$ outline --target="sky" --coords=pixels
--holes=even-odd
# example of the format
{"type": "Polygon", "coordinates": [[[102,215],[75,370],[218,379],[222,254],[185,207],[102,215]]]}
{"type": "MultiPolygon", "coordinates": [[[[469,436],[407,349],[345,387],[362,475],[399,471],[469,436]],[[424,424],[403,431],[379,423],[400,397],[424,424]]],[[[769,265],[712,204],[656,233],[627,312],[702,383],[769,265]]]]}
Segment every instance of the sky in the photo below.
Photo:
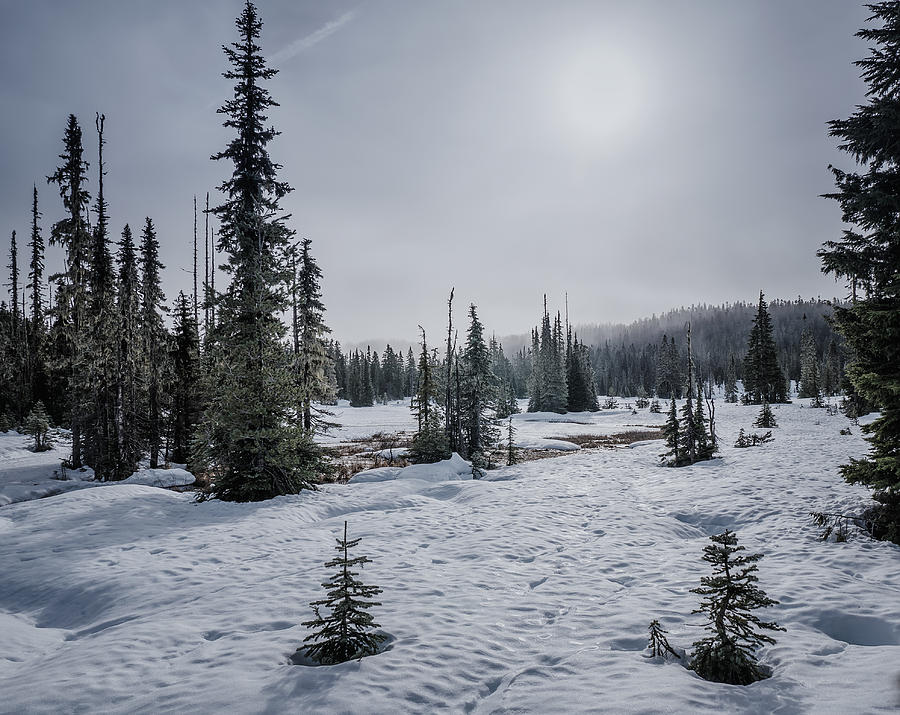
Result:
{"type": "MultiPolygon", "coordinates": [[[[464,326],[466,306],[474,302],[489,333],[521,334],[538,322],[544,293],[552,309],[561,308],[566,294],[573,323],[627,322],[683,305],[755,299],[761,289],[771,298],[845,296],[844,286],[821,274],[816,249],[843,231],[838,205],[819,196],[833,187],[827,165],[852,166],[827,133],[827,121],[848,116],[866,97],[854,62],[868,50],[853,33],[865,24],[866,8],[850,0],[662,0],[658,1],[412,0],[259,0],[263,53],[280,72],[267,86],[280,106],[272,109],[269,121],[282,133],[268,148],[293,190],[282,204],[298,237],[309,237],[321,269],[328,324],[343,343],[415,340],[421,323],[437,343],[445,327],[447,295],[455,287],[456,321],[464,326]]],[[[75,113],[84,130],[92,193],[96,188],[95,112],[105,113],[106,186],[114,238],[127,221],[136,231],[150,215],[158,227],[167,297],[191,290],[193,198],[219,203],[218,187],[232,167],[208,159],[230,139],[215,110],[232,95],[221,45],[235,40],[241,0],[0,0],[5,33],[0,55],[0,248],[7,265],[11,230],[18,231],[21,266],[25,261],[32,185],[37,182],[44,233],[64,212],[56,188],[45,181],[57,166],[67,114],[75,113]]],[[[47,255],[51,271],[62,265],[56,248],[47,255]]]]}

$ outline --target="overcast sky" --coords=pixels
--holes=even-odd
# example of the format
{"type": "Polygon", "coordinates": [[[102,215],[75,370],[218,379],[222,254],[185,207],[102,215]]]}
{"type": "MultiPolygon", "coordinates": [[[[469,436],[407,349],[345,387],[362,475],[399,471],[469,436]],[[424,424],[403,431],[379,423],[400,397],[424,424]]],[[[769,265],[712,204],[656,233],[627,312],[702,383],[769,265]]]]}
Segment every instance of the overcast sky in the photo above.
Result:
{"type": "MultiPolygon", "coordinates": [[[[269,148],[294,190],[283,203],[299,236],[309,236],[322,270],[328,321],[341,341],[415,337],[418,322],[439,338],[450,288],[455,285],[461,324],[464,306],[475,301],[489,332],[522,333],[539,319],[542,292],[558,307],[566,290],[575,323],[629,321],[681,305],[753,299],[761,288],[771,297],[843,296],[843,286],[822,275],[814,251],[843,230],[837,205],[818,196],[832,188],[828,163],[848,164],[827,135],[826,121],[847,116],[865,97],[854,61],[867,49],[853,34],[865,21],[866,9],[852,0],[692,1],[353,1],[260,0],[263,52],[281,72],[268,85],[279,104],[269,119],[283,133],[269,148]]],[[[107,193],[115,238],[127,221],[136,229],[148,214],[158,224],[167,296],[190,288],[192,196],[201,202],[230,172],[230,165],[208,160],[229,138],[215,110],[231,93],[221,44],[234,40],[240,0],[28,0],[0,0],[4,37],[0,52],[0,249],[6,266],[10,231],[17,229],[24,265],[32,184],[37,181],[46,236],[63,210],[55,187],[45,183],[57,164],[67,113],[76,113],[84,129],[93,191],[96,187],[95,110],[106,114],[107,193]]],[[[62,264],[57,251],[47,260],[53,270],[62,264]]]]}

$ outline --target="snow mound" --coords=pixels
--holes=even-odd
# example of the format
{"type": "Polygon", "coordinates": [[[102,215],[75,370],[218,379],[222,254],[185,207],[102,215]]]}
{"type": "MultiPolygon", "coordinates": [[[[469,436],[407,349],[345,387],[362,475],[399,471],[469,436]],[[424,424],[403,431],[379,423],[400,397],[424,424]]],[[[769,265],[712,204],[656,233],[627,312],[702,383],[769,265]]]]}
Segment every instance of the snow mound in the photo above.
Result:
{"type": "Polygon", "coordinates": [[[384,467],[367,470],[359,473],[350,479],[350,483],[380,482],[392,480],[417,480],[432,482],[458,481],[472,479],[472,464],[461,458],[455,451],[449,459],[430,464],[416,464],[401,468],[397,467],[384,467]]]}
{"type": "Polygon", "coordinates": [[[564,440],[543,438],[539,437],[524,437],[516,440],[516,446],[523,449],[542,450],[576,451],[580,449],[580,445],[564,440]]]}
{"type": "Polygon", "coordinates": [[[118,484],[143,485],[166,488],[192,485],[195,481],[195,477],[189,472],[184,469],[179,468],[167,469],[152,469],[148,468],[137,471],[129,477],[116,483],[118,484]]]}
{"type": "Polygon", "coordinates": [[[409,449],[404,447],[399,447],[397,448],[390,448],[364,453],[373,457],[383,459],[390,461],[408,456],[409,449]]]}
{"type": "Polygon", "coordinates": [[[587,412],[577,413],[568,413],[560,414],[552,412],[526,412],[512,415],[513,421],[535,422],[590,424],[595,421],[592,413],[587,412]]]}

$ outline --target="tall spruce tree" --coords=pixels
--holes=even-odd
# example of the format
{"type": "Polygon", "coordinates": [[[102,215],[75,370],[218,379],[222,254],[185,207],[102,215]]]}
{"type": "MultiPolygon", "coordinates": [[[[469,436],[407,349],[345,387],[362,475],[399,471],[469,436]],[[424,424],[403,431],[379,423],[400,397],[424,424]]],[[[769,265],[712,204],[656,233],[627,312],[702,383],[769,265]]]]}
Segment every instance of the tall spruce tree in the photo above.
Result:
{"type": "Polygon", "coordinates": [[[218,187],[226,199],[212,211],[220,219],[219,248],[229,254],[224,268],[231,276],[230,286],[216,299],[217,317],[214,366],[209,383],[211,390],[198,440],[198,460],[215,478],[215,493],[222,499],[244,501],[259,500],[312,488],[318,461],[310,458],[310,438],[303,430],[290,351],[285,349],[286,327],[279,317],[288,307],[290,233],[279,214],[279,201],[292,189],[276,178],[280,166],[271,159],[267,147],[279,132],[266,125],[268,109],[277,105],[263,84],[278,72],[267,66],[257,42],[262,25],[255,6],[248,0],[236,22],[238,41],[222,47],[232,68],[223,75],[234,82],[234,95],[218,111],[227,117],[223,124],[236,133],[225,149],[211,159],[232,161],[232,175],[218,187]]]}
{"type": "Polygon", "coordinates": [[[64,152],[58,156],[62,162],[53,174],[47,177],[48,183],[56,183],[67,215],[51,227],[50,243],[61,246],[65,249],[65,271],[57,276],[58,282],[53,341],[54,364],[53,391],[66,397],[61,401],[71,432],[72,448],[70,463],[75,469],[83,465],[83,429],[89,396],[86,381],[86,364],[89,359],[86,314],[91,241],[87,218],[90,195],[86,189],[88,164],[83,158],[82,131],[75,116],[69,114],[64,136],[64,152]]]}
{"type": "Polygon", "coordinates": [[[198,328],[194,320],[191,302],[183,292],[179,292],[174,305],[174,317],[173,344],[170,357],[172,368],[171,404],[172,461],[179,463],[187,463],[189,469],[193,467],[190,449],[200,414],[200,398],[199,387],[201,368],[198,357],[199,349],[199,339],[198,328]]]}
{"type": "Polygon", "coordinates": [[[145,425],[143,417],[145,384],[141,377],[144,364],[141,304],[141,287],[133,237],[130,227],[127,223],[122,231],[117,258],[118,264],[117,288],[118,364],[116,411],[116,424],[121,465],[117,471],[127,477],[127,469],[133,469],[143,455],[145,447],[145,425]]]}
{"type": "Polygon", "coordinates": [[[48,400],[45,358],[45,312],[43,296],[43,285],[45,246],[39,222],[41,215],[38,209],[38,194],[36,183],[33,187],[31,233],[29,245],[31,250],[28,277],[31,295],[29,343],[31,348],[31,362],[29,372],[31,382],[30,393],[33,400],[48,400]]]}
{"type": "Polygon", "coordinates": [[[433,463],[450,457],[450,451],[442,415],[438,404],[439,386],[436,373],[438,366],[429,352],[424,329],[420,327],[422,338],[419,362],[417,371],[418,379],[417,390],[411,401],[411,408],[417,422],[417,430],[412,440],[410,455],[414,463],[433,463]]]}
{"type": "Polygon", "coordinates": [[[331,332],[324,320],[325,307],[321,297],[320,281],[322,273],[310,251],[311,240],[307,238],[301,240],[298,262],[292,255],[292,290],[295,367],[303,429],[311,435],[315,428],[322,426],[321,421],[314,419],[313,401],[330,401],[332,386],[329,380],[333,367],[326,348],[325,336],[331,332]]]}
{"type": "Polygon", "coordinates": [[[827,196],[840,202],[844,221],[851,225],[840,241],[828,241],[819,252],[825,272],[850,279],[853,303],[849,308],[835,308],[834,323],[846,342],[852,361],[846,372],[854,392],[879,408],[881,416],[863,428],[871,447],[870,454],[841,468],[847,481],[868,485],[882,508],[883,536],[900,544],[900,232],[897,207],[900,202],[900,147],[895,140],[900,130],[900,3],[893,1],[869,4],[871,25],[855,34],[872,45],[869,56],[856,62],[868,87],[868,104],[859,107],[848,119],[830,121],[830,135],[839,139],[839,148],[849,154],[862,169],[855,173],[831,167],[837,190],[827,196]]]}
{"type": "Polygon", "coordinates": [[[116,279],[110,247],[108,207],[104,193],[105,164],[103,158],[105,117],[98,113],[96,119],[98,138],[98,187],[95,206],[96,220],[93,231],[89,273],[89,287],[86,319],[88,334],[88,351],[90,358],[87,362],[88,385],[90,400],[85,422],[85,461],[94,469],[96,477],[102,480],[122,479],[130,475],[135,465],[124,463],[121,457],[117,430],[118,366],[118,315],[116,307],[116,279]]]}
{"type": "Polygon", "coordinates": [[[766,302],[761,290],[759,297],[757,312],[748,340],[748,346],[743,369],[745,394],[744,400],[752,404],[760,404],[764,402],[779,403],[787,401],[786,380],[778,363],[778,353],[772,334],[772,325],[766,302]]]}
{"type": "Polygon", "coordinates": [[[160,270],[164,267],[159,260],[159,243],[152,220],[146,216],[140,248],[141,284],[141,351],[144,362],[143,369],[143,379],[146,386],[145,398],[146,440],[151,468],[158,467],[165,425],[164,412],[167,406],[166,384],[168,369],[168,356],[167,335],[163,320],[165,297],[161,287],[160,270]]]}
{"type": "Polygon", "coordinates": [[[466,342],[461,358],[460,411],[464,439],[460,453],[463,457],[471,460],[475,466],[480,467],[486,463],[486,451],[497,443],[499,436],[494,416],[496,407],[497,391],[497,380],[491,368],[491,357],[483,336],[483,327],[477,315],[476,305],[471,304],[469,310],[470,325],[467,331],[466,342]]]}

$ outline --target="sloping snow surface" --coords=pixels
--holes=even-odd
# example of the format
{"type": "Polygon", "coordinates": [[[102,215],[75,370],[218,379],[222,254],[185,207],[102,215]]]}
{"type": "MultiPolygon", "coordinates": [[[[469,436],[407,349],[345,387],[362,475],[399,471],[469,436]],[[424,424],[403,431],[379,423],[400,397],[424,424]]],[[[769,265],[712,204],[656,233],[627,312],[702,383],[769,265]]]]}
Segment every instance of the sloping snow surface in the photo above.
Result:
{"type": "MultiPolygon", "coordinates": [[[[479,712],[863,713],[896,711],[900,663],[900,548],[852,532],[848,543],[822,542],[807,513],[813,510],[857,512],[867,504],[866,490],[842,483],[837,465],[866,451],[857,426],[850,437],[838,435],[848,420],[795,404],[778,408],[774,443],[743,450],[731,448],[739,427],[750,428],[759,408],[718,405],[717,418],[722,458],[679,470],[659,466],[660,441],[619,449],[589,450],[496,470],[487,479],[431,482],[411,478],[328,486],[319,491],[252,504],[193,501],[192,496],[139,485],[86,489],[0,508],[0,710],[7,712],[479,712]],[[689,592],[709,570],[700,557],[709,535],[731,527],[748,550],[767,554],[760,564],[760,586],[781,603],[761,614],[788,629],[759,654],[774,676],[745,688],[705,682],[677,663],[644,658],[648,622],[659,617],[674,646],[688,649],[702,633],[697,596],[689,592]],[[345,520],[371,562],[361,578],[385,589],[372,615],[393,640],[385,653],[327,668],[292,665],[289,658],[307,634],[308,602],[323,596],[324,567],[345,520]]],[[[626,419],[657,424],[664,416],[642,413],[626,419]]],[[[559,425],[545,425],[543,436],[559,435],[559,425]]],[[[589,418],[598,429],[608,414],[589,418]]]]}

